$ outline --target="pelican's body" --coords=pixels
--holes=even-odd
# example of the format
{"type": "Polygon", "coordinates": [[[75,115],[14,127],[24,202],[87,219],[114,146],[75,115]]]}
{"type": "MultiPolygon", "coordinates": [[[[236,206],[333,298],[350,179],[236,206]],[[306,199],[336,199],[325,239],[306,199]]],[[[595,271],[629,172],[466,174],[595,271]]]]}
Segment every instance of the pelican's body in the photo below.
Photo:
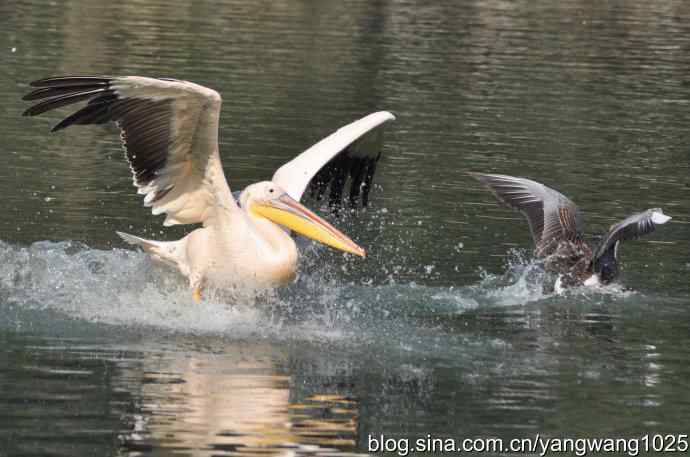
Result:
{"type": "Polygon", "coordinates": [[[657,225],[665,224],[672,218],[664,214],[661,208],[653,208],[632,215],[612,226],[593,250],[584,238],[584,222],[581,212],[575,203],[559,192],[540,183],[524,178],[495,174],[469,173],[491,190],[499,201],[514,209],[521,211],[527,217],[535,245],[535,257],[543,259],[546,270],[559,274],[563,286],[604,284],[613,281],[619,274],[618,248],[622,241],[634,239],[654,231],[657,225]]]}
{"type": "Polygon", "coordinates": [[[234,217],[222,215],[216,223],[208,227],[197,228],[180,240],[169,242],[147,240],[123,233],[117,233],[128,243],[140,246],[158,260],[171,264],[179,269],[182,274],[189,278],[191,287],[210,286],[214,288],[227,288],[240,285],[244,288],[260,289],[280,286],[290,282],[296,276],[298,253],[295,242],[287,232],[272,222],[243,212],[234,217]]]}
{"type": "Polygon", "coordinates": [[[89,101],[84,107],[56,125],[53,132],[74,124],[99,124],[115,120],[118,124],[136,187],[154,214],[166,214],[164,225],[201,223],[202,227],[196,229],[180,240],[169,242],[149,240],[117,232],[126,242],[140,246],[154,258],[174,266],[187,278],[196,300],[200,299],[202,288],[246,287],[256,289],[276,287],[290,282],[296,276],[298,255],[297,246],[289,234],[291,230],[338,249],[364,257],[365,251],[327,222],[298,202],[308,187],[319,197],[330,187],[329,202],[336,205],[341,200],[346,179],[352,181],[349,196],[351,205],[360,199],[365,206],[381,147],[381,125],[393,119],[393,115],[387,112],[373,113],[338,130],[277,170],[272,179],[248,186],[236,202],[225,179],[218,148],[218,133],[221,98],[217,91],[186,81],[131,76],[127,77],[62,77],[45,79],[31,83],[37,89],[25,96],[25,100],[42,100],[23,114],[33,115],[84,100],[89,101]]]}

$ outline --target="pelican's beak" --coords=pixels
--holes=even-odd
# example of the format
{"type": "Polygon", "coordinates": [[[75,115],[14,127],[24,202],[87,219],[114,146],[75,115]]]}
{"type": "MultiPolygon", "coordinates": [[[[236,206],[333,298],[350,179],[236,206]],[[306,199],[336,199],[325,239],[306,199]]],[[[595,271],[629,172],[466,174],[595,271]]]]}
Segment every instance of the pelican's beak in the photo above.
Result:
{"type": "Polygon", "coordinates": [[[253,212],[302,235],[337,249],[363,257],[367,257],[365,250],[356,244],[349,238],[326,221],[292,198],[285,193],[279,197],[265,203],[255,203],[250,207],[253,212]]]}

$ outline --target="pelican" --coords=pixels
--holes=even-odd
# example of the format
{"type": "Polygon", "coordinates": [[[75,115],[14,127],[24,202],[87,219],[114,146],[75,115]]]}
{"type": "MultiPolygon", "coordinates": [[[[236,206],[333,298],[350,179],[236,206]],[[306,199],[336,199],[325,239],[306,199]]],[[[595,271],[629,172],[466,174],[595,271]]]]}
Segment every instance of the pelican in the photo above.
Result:
{"type": "Polygon", "coordinates": [[[200,301],[205,288],[249,287],[255,289],[273,288],[290,282],[296,275],[298,252],[290,230],[345,252],[365,257],[365,250],[322,218],[299,203],[307,188],[320,199],[330,187],[329,202],[335,205],[341,199],[346,181],[350,177],[349,203],[366,205],[382,144],[382,125],[395,119],[391,113],[384,111],[371,114],[338,130],[279,168],[270,180],[253,184],[245,188],[236,201],[226,180],[219,155],[218,135],[221,97],[216,91],[188,81],[134,76],[61,76],[31,82],[34,89],[22,99],[38,102],[22,114],[30,116],[83,101],[87,104],[54,126],[53,133],[72,125],[101,124],[112,121],[117,123],[135,186],[154,215],[165,213],[164,227],[179,224],[203,224],[178,241],[155,241],[117,232],[126,243],[142,247],[154,259],[174,266],[187,278],[194,302],[200,301]]]}
{"type": "Polygon", "coordinates": [[[653,208],[634,214],[611,226],[606,234],[601,237],[597,246],[593,250],[584,239],[584,223],[582,214],[576,204],[561,193],[538,182],[523,178],[497,174],[468,173],[488,187],[500,202],[523,213],[528,221],[535,245],[535,257],[545,259],[545,269],[562,275],[564,286],[583,284],[589,286],[608,283],[614,280],[619,274],[618,250],[620,242],[637,238],[654,231],[657,225],[665,224],[672,218],[664,214],[661,208],[653,208]]]}

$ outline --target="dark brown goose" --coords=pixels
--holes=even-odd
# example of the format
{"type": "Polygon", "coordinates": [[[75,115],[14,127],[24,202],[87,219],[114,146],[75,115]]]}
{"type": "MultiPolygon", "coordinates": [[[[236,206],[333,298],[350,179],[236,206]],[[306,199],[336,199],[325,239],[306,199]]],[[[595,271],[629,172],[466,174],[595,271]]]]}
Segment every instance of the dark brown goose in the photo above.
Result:
{"type": "Polygon", "coordinates": [[[664,214],[661,208],[653,208],[632,215],[612,226],[599,242],[596,248],[592,249],[584,238],[584,223],[582,214],[576,204],[559,192],[540,183],[528,179],[497,174],[468,173],[492,191],[498,200],[506,205],[523,213],[527,218],[535,244],[535,256],[544,260],[546,270],[562,275],[562,285],[593,285],[612,282],[619,275],[618,248],[621,241],[635,239],[654,231],[657,225],[665,224],[672,218],[664,214]]]}

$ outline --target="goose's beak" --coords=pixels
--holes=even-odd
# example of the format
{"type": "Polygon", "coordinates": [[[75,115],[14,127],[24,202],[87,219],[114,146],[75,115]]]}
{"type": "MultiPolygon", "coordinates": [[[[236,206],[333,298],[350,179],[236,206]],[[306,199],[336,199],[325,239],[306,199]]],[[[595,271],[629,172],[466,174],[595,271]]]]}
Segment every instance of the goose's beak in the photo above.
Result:
{"type": "Polygon", "coordinates": [[[366,258],[366,251],[326,221],[292,198],[286,192],[280,196],[265,203],[254,203],[251,207],[251,211],[276,223],[286,227],[302,235],[337,249],[366,258]]]}

